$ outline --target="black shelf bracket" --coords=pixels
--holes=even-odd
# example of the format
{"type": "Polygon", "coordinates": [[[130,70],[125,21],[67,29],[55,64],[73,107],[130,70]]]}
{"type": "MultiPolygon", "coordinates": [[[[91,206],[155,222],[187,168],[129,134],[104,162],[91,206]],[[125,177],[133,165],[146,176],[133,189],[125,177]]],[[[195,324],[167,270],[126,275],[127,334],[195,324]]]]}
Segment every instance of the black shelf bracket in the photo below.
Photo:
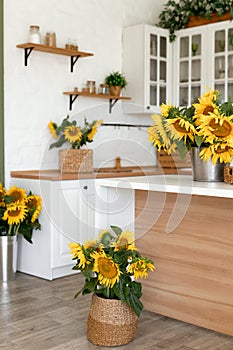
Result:
{"type": "Polygon", "coordinates": [[[33,49],[33,47],[29,47],[31,48],[24,48],[24,65],[27,66],[28,60],[29,57],[33,49]]]}
{"type": "MultiPolygon", "coordinates": [[[[79,95],[80,94],[74,93],[76,94],[69,94],[69,109],[71,112],[73,104],[79,95]]],[[[113,99],[115,98],[110,98],[109,101],[109,113],[111,114],[113,106],[114,106],[119,99],[117,98],[113,99]]],[[[87,97],[91,97],[91,93],[90,96],[87,97]]]]}
{"type": "Polygon", "coordinates": [[[117,98],[113,101],[112,97],[109,101],[109,113],[111,114],[112,109],[114,105],[115,105],[118,100],[118,98],[117,98]]]}
{"type": "Polygon", "coordinates": [[[71,111],[72,110],[72,106],[75,101],[79,95],[77,94],[73,95],[69,95],[69,110],[71,111]]]}
{"type": "Polygon", "coordinates": [[[74,67],[75,64],[80,57],[80,55],[76,55],[78,56],[71,56],[71,73],[73,73],[74,67]]]}

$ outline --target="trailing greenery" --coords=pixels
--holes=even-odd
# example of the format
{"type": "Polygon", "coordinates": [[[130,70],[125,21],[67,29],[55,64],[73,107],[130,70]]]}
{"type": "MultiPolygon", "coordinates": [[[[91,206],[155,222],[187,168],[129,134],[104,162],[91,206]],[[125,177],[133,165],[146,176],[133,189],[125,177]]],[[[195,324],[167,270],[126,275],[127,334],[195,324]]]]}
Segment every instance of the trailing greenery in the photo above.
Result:
{"type": "Polygon", "coordinates": [[[105,82],[109,87],[114,86],[121,86],[123,89],[127,84],[127,82],[125,76],[121,73],[117,71],[114,71],[107,76],[106,75],[105,82]]]}
{"type": "Polygon", "coordinates": [[[191,16],[199,16],[205,18],[211,18],[211,15],[215,13],[219,16],[229,12],[232,19],[233,17],[233,0],[181,0],[177,2],[173,0],[169,0],[164,6],[164,8],[159,16],[159,21],[156,25],[169,30],[170,43],[175,40],[176,36],[175,32],[180,29],[185,28],[191,16]]]}

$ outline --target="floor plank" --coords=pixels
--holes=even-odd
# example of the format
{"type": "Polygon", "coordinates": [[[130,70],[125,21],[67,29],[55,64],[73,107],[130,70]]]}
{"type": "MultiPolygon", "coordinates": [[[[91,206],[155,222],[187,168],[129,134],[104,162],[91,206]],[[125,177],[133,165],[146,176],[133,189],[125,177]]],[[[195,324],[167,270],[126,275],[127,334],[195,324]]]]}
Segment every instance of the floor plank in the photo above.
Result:
{"type": "MultiPolygon", "coordinates": [[[[86,325],[91,296],[80,297],[74,301],[73,297],[77,290],[82,287],[83,275],[74,275],[50,281],[45,280],[21,273],[17,273],[15,281],[1,284],[0,326],[0,350],[69,350],[73,349],[84,350],[108,350],[110,347],[98,347],[90,343],[86,337],[86,325]]],[[[129,344],[120,347],[113,347],[110,349],[134,350],[233,350],[233,337],[218,333],[144,310],[140,319],[135,339],[129,344]]]]}

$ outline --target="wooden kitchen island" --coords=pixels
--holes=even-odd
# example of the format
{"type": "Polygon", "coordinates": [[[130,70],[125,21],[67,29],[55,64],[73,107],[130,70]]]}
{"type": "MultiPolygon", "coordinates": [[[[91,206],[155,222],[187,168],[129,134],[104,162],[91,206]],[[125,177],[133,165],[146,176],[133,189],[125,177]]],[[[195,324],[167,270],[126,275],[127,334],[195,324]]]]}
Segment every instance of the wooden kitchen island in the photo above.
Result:
{"type": "Polygon", "coordinates": [[[156,271],[150,274],[148,279],[143,281],[143,302],[145,309],[167,316],[227,334],[233,335],[233,188],[231,184],[218,183],[193,182],[191,175],[160,175],[156,176],[97,180],[97,189],[99,201],[99,218],[106,226],[117,225],[127,229],[135,230],[137,246],[142,253],[155,262],[156,271]]]}

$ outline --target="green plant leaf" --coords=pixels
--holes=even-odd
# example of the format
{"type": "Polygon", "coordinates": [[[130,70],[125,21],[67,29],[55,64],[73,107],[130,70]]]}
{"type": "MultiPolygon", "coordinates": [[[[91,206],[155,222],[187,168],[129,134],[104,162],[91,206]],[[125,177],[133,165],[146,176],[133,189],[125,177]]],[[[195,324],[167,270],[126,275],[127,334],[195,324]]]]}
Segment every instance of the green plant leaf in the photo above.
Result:
{"type": "Polygon", "coordinates": [[[183,160],[185,157],[188,151],[186,146],[185,146],[183,142],[181,142],[177,141],[176,143],[178,151],[180,155],[180,158],[183,160]]]}
{"type": "Polygon", "coordinates": [[[140,315],[143,309],[143,305],[137,296],[133,293],[131,293],[128,297],[128,303],[138,317],[140,317],[140,315]]]}
{"type": "Polygon", "coordinates": [[[122,233],[122,229],[120,227],[116,226],[110,226],[114,233],[118,236],[122,233]]]}
{"type": "Polygon", "coordinates": [[[133,281],[131,285],[132,287],[133,292],[139,299],[142,295],[142,287],[141,283],[134,281],[133,281]]]}
{"type": "Polygon", "coordinates": [[[61,135],[59,139],[55,142],[50,145],[49,149],[51,149],[55,147],[60,147],[68,140],[66,140],[64,135],[61,135]]]}
{"type": "Polygon", "coordinates": [[[197,147],[201,147],[201,146],[203,143],[203,138],[200,136],[195,136],[195,142],[197,146],[197,147]]]}

